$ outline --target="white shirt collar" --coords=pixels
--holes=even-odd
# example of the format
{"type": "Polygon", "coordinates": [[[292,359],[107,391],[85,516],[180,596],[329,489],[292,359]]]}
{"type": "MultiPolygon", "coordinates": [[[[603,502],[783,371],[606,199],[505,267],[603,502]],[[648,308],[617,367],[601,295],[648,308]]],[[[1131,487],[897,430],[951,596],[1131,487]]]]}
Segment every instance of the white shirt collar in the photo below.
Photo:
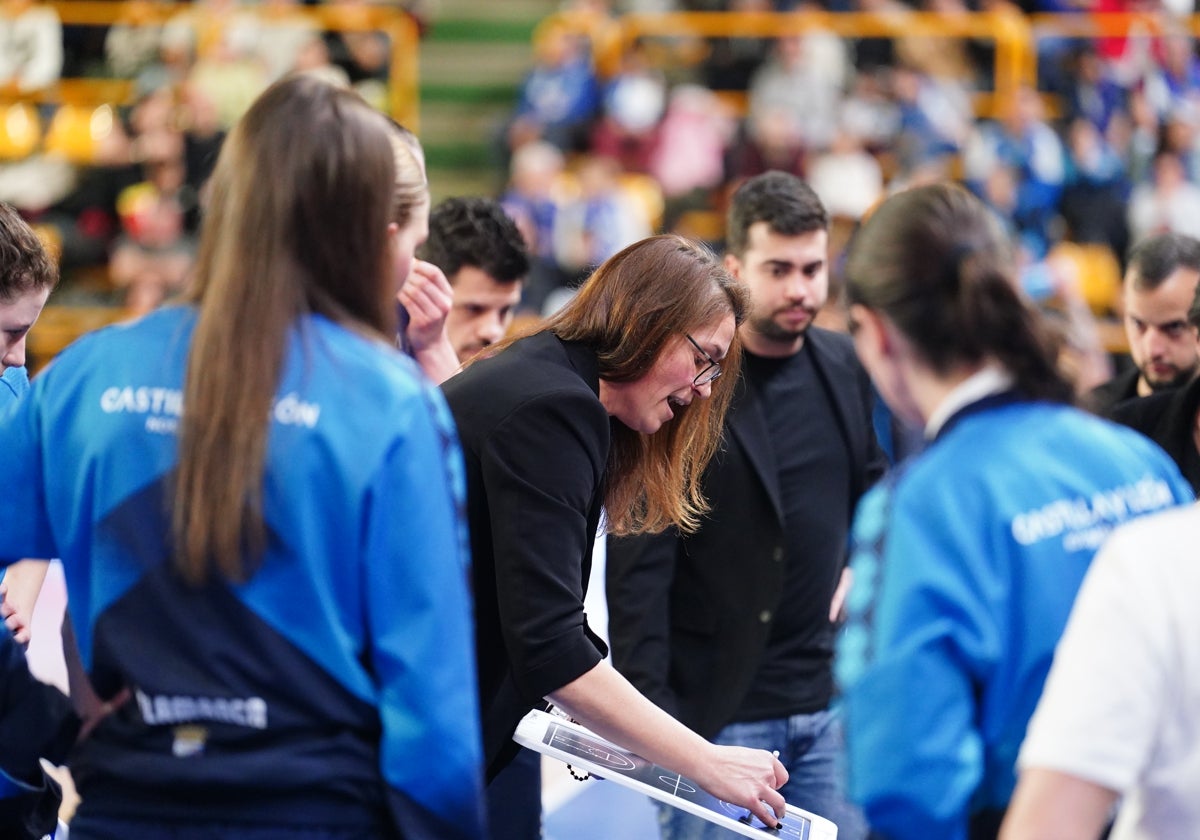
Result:
{"type": "Polygon", "coordinates": [[[924,430],[925,438],[930,441],[938,434],[946,422],[961,409],[982,399],[1011,389],[1015,381],[1012,375],[998,364],[992,362],[970,376],[952,389],[935,408],[931,413],[924,430]]]}

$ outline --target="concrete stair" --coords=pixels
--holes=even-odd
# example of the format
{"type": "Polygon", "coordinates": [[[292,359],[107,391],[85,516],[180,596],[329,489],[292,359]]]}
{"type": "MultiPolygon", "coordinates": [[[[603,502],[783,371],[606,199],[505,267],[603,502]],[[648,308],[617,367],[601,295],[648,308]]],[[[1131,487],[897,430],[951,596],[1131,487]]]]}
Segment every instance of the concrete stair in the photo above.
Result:
{"type": "Polygon", "coordinates": [[[556,0],[442,0],[434,6],[430,27],[420,46],[420,136],[427,155],[431,188],[435,202],[446,196],[472,194],[496,195],[506,180],[495,149],[496,133],[515,105],[520,82],[532,64],[531,35],[539,22],[558,8],[556,0]]]}

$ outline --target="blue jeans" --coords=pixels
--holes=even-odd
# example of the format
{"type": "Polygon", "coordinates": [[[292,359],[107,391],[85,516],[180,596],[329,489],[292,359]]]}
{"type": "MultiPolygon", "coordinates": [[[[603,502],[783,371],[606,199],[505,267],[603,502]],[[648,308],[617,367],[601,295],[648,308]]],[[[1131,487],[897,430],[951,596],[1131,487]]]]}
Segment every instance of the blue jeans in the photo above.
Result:
{"type": "MultiPolygon", "coordinates": [[[[831,709],[811,714],[800,714],[781,719],[729,724],[717,733],[714,743],[779,751],[779,758],[789,772],[789,782],[780,789],[788,804],[829,819],[838,825],[838,840],[864,840],[867,832],[864,817],[847,799],[845,785],[845,750],[840,716],[831,709]]],[[[723,840],[736,836],[726,829],[668,805],[658,802],[661,840],[723,840]]]]}

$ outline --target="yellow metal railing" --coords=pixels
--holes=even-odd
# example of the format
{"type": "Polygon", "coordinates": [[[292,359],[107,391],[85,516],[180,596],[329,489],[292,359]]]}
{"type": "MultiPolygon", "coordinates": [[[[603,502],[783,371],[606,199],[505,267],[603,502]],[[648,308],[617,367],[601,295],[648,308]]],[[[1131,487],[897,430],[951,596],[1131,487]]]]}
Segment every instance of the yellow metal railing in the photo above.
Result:
{"type": "Polygon", "coordinates": [[[982,115],[996,115],[1004,102],[1010,101],[1019,87],[1036,82],[1036,63],[1028,57],[1034,41],[1026,16],[1014,11],[945,15],[928,12],[907,12],[881,13],[802,10],[791,12],[686,12],[624,15],[599,25],[594,16],[564,12],[549,16],[534,34],[535,40],[552,27],[562,27],[592,39],[597,67],[603,73],[610,73],[619,65],[621,53],[640,40],[650,38],[669,39],[766,38],[789,37],[815,31],[827,32],[845,38],[881,38],[896,39],[908,37],[985,40],[995,42],[994,91],[979,94],[975,109],[982,115]]]}
{"type": "Polygon", "coordinates": [[[1028,64],[1025,73],[1036,79],[1036,48],[1039,41],[1049,38],[1063,38],[1084,39],[1156,37],[1171,33],[1200,33],[1200,16],[1180,18],[1158,14],[1125,12],[1063,14],[1037,13],[1028,16],[1031,34],[1031,44],[1026,56],[1028,64]]]}
{"type": "Polygon", "coordinates": [[[588,14],[561,12],[547,17],[534,33],[534,41],[556,26],[590,38],[598,71],[608,76],[619,67],[621,54],[640,39],[776,38],[821,31],[845,38],[874,38],[897,39],[913,36],[932,38],[985,40],[994,42],[993,91],[976,95],[976,111],[979,116],[997,116],[1021,86],[1038,87],[1037,49],[1040,41],[1050,37],[1089,38],[1156,37],[1171,33],[1187,33],[1200,37],[1200,15],[1181,18],[1151,13],[1042,13],[1027,15],[1011,10],[953,15],[912,11],[879,13],[803,10],[791,12],[686,12],[651,14],[630,14],[607,19],[588,14]]]}
{"type": "MultiPolygon", "coordinates": [[[[391,50],[388,86],[388,108],[395,118],[416,131],[419,115],[418,72],[419,35],[417,25],[409,15],[391,6],[364,5],[298,6],[293,15],[308,17],[318,29],[329,31],[380,32],[388,36],[391,50]]],[[[115,3],[104,0],[57,0],[51,4],[64,25],[109,26],[114,24],[163,25],[173,16],[183,12],[195,13],[201,8],[191,3],[131,2],[115,3]]],[[[128,104],[134,91],[131,80],[115,78],[65,78],[45,89],[25,96],[6,90],[0,96],[9,101],[19,99],[56,104],[63,103],[95,106],[106,104],[128,104]]],[[[287,21],[273,21],[269,15],[260,15],[257,21],[267,28],[287,21]]]]}

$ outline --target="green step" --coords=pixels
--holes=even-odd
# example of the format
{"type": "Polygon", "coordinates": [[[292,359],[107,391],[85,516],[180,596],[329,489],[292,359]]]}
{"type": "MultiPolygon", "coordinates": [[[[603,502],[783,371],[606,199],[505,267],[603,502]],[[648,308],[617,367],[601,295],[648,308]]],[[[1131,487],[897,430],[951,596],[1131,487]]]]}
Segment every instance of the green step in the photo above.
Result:
{"type": "Polygon", "coordinates": [[[529,44],[534,31],[542,18],[532,19],[459,19],[434,21],[425,37],[425,44],[429,44],[448,41],[520,43],[529,44]]]}
{"type": "Polygon", "coordinates": [[[439,168],[462,168],[495,171],[496,165],[487,140],[474,142],[456,142],[446,141],[431,143],[425,146],[427,166],[431,170],[439,168]]]}
{"type": "Polygon", "coordinates": [[[446,143],[461,145],[471,144],[488,145],[501,125],[507,120],[512,108],[505,104],[495,108],[465,107],[423,107],[419,134],[423,145],[434,146],[446,143]]]}
{"type": "Polygon", "coordinates": [[[431,168],[428,173],[432,200],[434,204],[449,196],[475,196],[496,197],[503,185],[504,178],[494,171],[475,168],[453,167],[431,168]]]}
{"type": "Polygon", "coordinates": [[[420,100],[425,107],[430,103],[440,103],[464,105],[479,105],[490,106],[504,104],[514,107],[519,95],[520,85],[518,81],[509,82],[451,83],[423,82],[419,87],[420,100]]]}
{"type": "Polygon", "coordinates": [[[451,85],[472,86],[478,84],[494,84],[498,82],[519,83],[528,73],[535,61],[529,44],[480,44],[458,41],[424,45],[421,50],[420,75],[424,83],[431,85],[451,85]]]}
{"type": "Polygon", "coordinates": [[[559,0],[440,0],[435,6],[437,12],[432,22],[437,23],[453,20],[539,20],[559,10],[559,0]]]}

